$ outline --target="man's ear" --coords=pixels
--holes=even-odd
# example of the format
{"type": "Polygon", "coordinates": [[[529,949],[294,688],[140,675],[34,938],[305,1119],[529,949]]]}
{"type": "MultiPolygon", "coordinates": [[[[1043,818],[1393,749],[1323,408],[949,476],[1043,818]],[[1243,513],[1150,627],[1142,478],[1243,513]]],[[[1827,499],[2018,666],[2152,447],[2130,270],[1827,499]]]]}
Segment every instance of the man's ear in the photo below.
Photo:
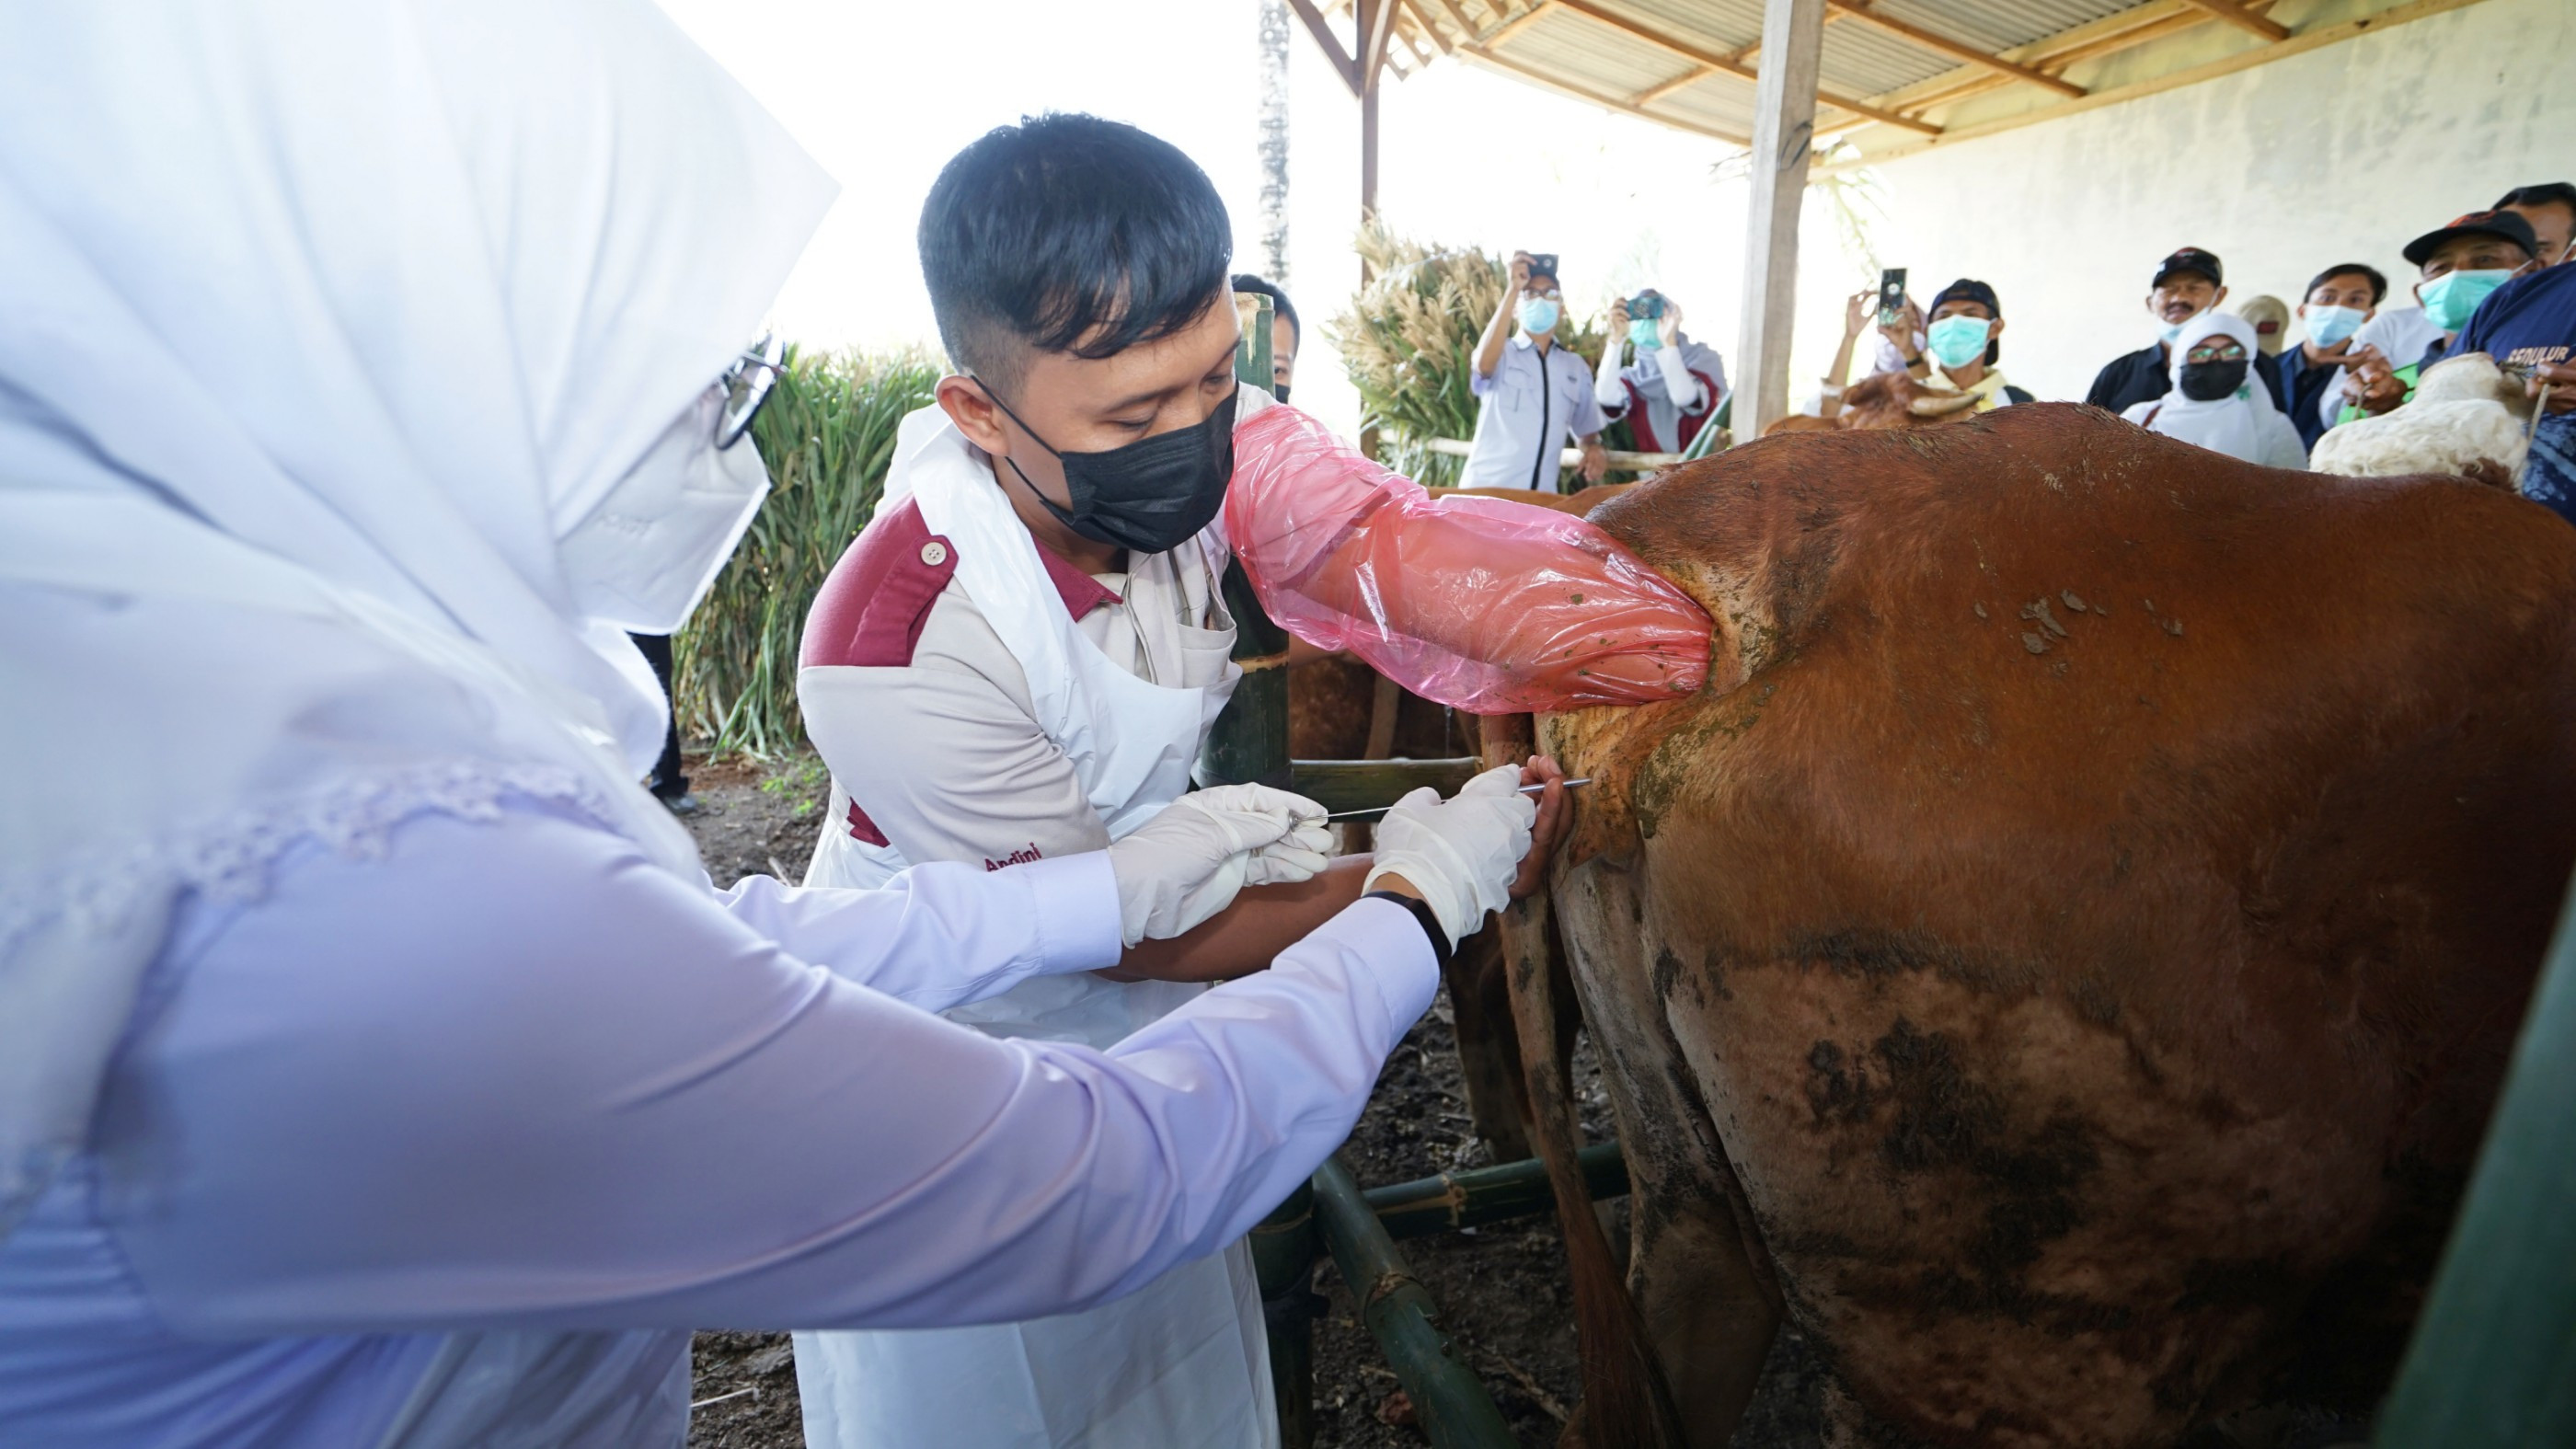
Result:
{"type": "Polygon", "coordinates": [[[1001,426],[1000,410],[978,380],[962,374],[951,374],[941,379],[934,389],[934,399],[967,439],[988,454],[997,457],[1007,456],[1010,450],[1008,440],[1001,426]]]}
{"type": "Polygon", "coordinates": [[[2216,290],[2211,302],[2205,310],[2219,310],[2224,302],[2228,294],[2228,289],[2221,285],[2216,290]]]}
{"type": "Polygon", "coordinates": [[[1997,316],[1990,321],[1988,334],[1990,341],[1998,338],[2005,329],[2006,323],[2005,319],[1997,316]]]}

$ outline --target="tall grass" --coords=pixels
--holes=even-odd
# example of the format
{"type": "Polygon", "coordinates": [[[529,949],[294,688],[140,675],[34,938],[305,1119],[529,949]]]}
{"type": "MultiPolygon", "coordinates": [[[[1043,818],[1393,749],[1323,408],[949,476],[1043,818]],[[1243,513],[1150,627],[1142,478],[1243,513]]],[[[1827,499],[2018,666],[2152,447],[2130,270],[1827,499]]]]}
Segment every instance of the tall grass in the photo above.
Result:
{"type": "Polygon", "coordinates": [[[806,353],[791,348],[784,372],[753,426],[774,487],[734,556],[675,643],[675,688],[683,734],[712,743],[713,752],[772,757],[800,748],[805,737],[795,695],[797,643],[807,611],[832,565],[867,522],[881,493],[899,423],[906,414],[928,403],[942,368],[919,354],[806,353]]]}
{"type": "MultiPolygon", "coordinates": [[[[1363,406],[1362,427],[1378,429],[1380,460],[1424,485],[1455,485],[1462,474],[1465,459],[1429,452],[1432,438],[1472,439],[1479,405],[1470,385],[1474,351],[1507,286],[1508,266],[1498,255],[1426,245],[1372,224],[1362,230],[1356,246],[1373,271],[1373,279],[1354,295],[1350,309],[1328,324],[1327,334],[1342,354],[1363,406]]],[[[1597,361],[1604,337],[1569,308],[1558,332],[1559,343],[1597,361]]]]}

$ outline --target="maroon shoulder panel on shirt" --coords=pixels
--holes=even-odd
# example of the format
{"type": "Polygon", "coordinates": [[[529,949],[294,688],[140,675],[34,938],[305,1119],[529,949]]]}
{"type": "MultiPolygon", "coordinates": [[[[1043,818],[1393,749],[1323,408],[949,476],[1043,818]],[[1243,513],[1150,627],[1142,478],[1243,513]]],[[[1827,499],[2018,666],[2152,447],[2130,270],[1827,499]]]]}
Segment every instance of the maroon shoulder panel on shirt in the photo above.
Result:
{"type": "Polygon", "coordinates": [[[933,602],[947,587],[958,565],[955,548],[947,539],[931,534],[915,500],[908,499],[874,519],[836,562],[810,610],[800,644],[800,666],[902,667],[910,664],[933,602]]]}

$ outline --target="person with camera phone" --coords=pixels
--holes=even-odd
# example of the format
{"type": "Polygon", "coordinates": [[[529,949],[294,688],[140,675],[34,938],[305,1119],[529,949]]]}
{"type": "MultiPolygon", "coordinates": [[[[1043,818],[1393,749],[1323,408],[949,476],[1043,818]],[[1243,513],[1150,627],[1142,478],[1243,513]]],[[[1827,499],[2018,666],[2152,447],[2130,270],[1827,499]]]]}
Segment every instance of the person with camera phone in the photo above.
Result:
{"type": "Polygon", "coordinates": [[[1633,297],[1614,302],[1610,312],[1610,336],[1604,345],[1594,394],[1606,418],[1628,420],[1638,448],[1646,453],[1687,449],[1726,393],[1723,364],[1717,350],[1683,334],[1680,305],[1651,287],[1633,297]],[[1623,343],[1633,346],[1633,360],[1622,367],[1623,343]]]}
{"type": "Polygon", "coordinates": [[[1582,448],[1581,475],[1586,483],[1600,482],[1607,468],[1607,457],[1598,436],[1606,421],[1595,397],[1591,372],[1581,357],[1555,345],[1564,310],[1556,255],[1521,251],[1510,260],[1508,284],[1479,343],[1469,383],[1481,404],[1461,486],[1559,491],[1560,452],[1571,440],[1582,448]]]}

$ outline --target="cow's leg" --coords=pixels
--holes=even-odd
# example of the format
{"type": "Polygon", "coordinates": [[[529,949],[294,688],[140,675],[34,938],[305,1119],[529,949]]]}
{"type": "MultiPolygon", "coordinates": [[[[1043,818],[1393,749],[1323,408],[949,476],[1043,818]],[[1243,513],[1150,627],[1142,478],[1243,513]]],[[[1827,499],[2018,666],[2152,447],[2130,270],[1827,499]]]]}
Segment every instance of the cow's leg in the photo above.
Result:
{"type": "Polygon", "coordinates": [[[1461,944],[1444,976],[1452,1008],[1455,1039],[1472,1127],[1495,1161],[1508,1164],[1534,1155],[1525,1123],[1530,1109],[1503,961],[1499,925],[1490,925],[1461,944]]]}
{"type": "Polygon", "coordinates": [[[1633,875],[1597,860],[1560,879],[1555,894],[1577,988],[1617,1119],[1632,1182],[1633,1248],[1627,1282],[1691,1449],[1723,1449],[1754,1392],[1781,1316],[1781,1300],[1769,1259],[1704,1099],[1668,1026],[1662,985],[1674,974],[1654,969],[1662,948],[1651,936],[1633,875]]]}
{"type": "Polygon", "coordinates": [[[1580,1415],[1568,1426],[1565,1443],[1591,1449],[1677,1449],[1685,1443],[1644,1325],[1629,1294],[1576,1162],[1579,1135],[1564,1046],[1572,985],[1557,947],[1548,897],[1544,893],[1511,904],[1502,918],[1504,962],[1530,1095],[1533,1135],[1549,1177],[1565,1242],[1576,1316],[1584,1395],[1580,1415]]]}

